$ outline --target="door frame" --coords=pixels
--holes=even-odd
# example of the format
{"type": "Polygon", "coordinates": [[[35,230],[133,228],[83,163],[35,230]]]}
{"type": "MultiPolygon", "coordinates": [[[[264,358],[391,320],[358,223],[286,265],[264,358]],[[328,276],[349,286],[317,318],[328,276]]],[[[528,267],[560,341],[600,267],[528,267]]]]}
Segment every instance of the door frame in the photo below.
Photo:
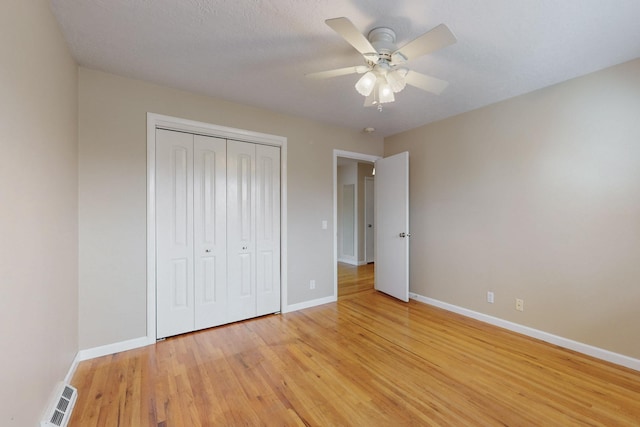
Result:
{"type": "Polygon", "coordinates": [[[337,171],[337,165],[339,157],[363,161],[373,163],[377,160],[382,158],[382,156],[373,155],[334,149],[333,152],[333,257],[334,279],[333,296],[337,301],[338,293],[338,271],[337,267],[338,259],[338,239],[337,235],[338,231],[337,226],[337,202],[338,194],[337,171]]]}
{"type": "Polygon", "coordinates": [[[253,143],[280,147],[281,165],[280,173],[281,177],[280,183],[281,201],[280,211],[281,231],[280,235],[281,243],[281,289],[281,312],[287,312],[287,186],[287,138],[279,136],[222,126],[148,112],[147,117],[147,240],[146,250],[147,260],[147,340],[150,344],[156,341],[156,215],[155,209],[156,173],[155,169],[156,147],[156,128],[164,129],[253,143]]]}
{"type": "MultiPolygon", "coordinates": [[[[368,245],[367,230],[369,221],[370,222],[367,214],[368,210],[367,206],[370,201],[367,196],[367,186],[374,185],[375,187],[375,181],[374,177],[364,177],[364,230],[364,262],[367,263],[375,261],[374,257],[375,253],[375,237],[371,237],[371,240],[373,240],[374,254],[370,254],[367,250],[368,245]],[[368,259],[371,258],[371,261],[368,259]]],[[[374,218],[374,231],[375,229],[375,216],[374,218]]],[[[374,206],[372,206],[372,210],[376,210],[374,206]]]]}

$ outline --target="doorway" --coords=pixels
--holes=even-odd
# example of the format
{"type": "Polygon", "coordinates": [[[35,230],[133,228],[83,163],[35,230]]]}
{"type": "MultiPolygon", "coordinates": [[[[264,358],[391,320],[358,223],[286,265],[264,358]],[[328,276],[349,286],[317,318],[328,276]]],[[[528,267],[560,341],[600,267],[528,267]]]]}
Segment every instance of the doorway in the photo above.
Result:
{"type": "Polygon", "coordinates": [[[375,263],[370,263],[357,266],[344,263],[338,261],[338,299],[341,300],[359,296],[365,293],[374,293],[375,263]]]}
{"type": "Polygon", "coordinates": [[[375,222],[373,222],[373,204],[374,162],[381,157],[358,153],[334,150],[334,296],[339,297],[373,289],[374,279],[374,256],[375,248],[374,244],[375,222]],[[371,210],[367,213],[366,205],[371,205],[371,210]],[[344,292],[340,289],[343,283],[346,288],[344,292]]]}

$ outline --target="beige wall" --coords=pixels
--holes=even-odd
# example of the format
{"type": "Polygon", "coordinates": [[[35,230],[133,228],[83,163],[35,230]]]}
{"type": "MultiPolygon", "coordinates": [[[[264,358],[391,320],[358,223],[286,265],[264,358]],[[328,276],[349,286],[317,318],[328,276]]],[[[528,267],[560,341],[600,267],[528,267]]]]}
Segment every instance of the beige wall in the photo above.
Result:
{"type": "Polygon", "coordinates": [[[77,283],[77,69],[45,0],[3,0],[0,4],[0,124],[0,252],[0,326],[2,333],[0,404],[0,426],[37,426],[56,383],[63,380],[78,350],[77,283]]]}
{"type": "Polygon", "coordinates": [[[411,241],[411,291],[425,296],[640,359],[640,158],[640,59],[385,139],[385,156],[406,150],[410,152],[411,241]],[[515,298],[524,298],[525,312],[515,311],[515,298]],[[495,291],[495,305],[484,302],[488,290],[495,291]]]}
{"type": "Polygon", "coordinates": [[[294,304],[333,295],[333,207],[332,176],[333,148],[376,155],[382,154],[382,138],[260,109],[237,104],[86,69],[80,68],[79,100],[80,188],[79,196],[80,240],[80,347],[84,349],[145,336],[146,328],[146,113],[151,112],[288,137],[288,304],[294,304]],[[316,290],[309,290],[309,279],[316,279],[316,290]],[[330,222],[327,230],[321,230],[322,219],[330,222]]]}

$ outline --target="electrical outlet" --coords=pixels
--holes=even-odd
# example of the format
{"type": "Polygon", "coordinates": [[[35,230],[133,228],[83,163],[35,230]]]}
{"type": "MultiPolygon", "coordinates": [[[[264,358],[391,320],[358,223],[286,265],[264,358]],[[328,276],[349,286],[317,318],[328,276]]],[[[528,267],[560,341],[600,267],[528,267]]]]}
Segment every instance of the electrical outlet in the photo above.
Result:
{"type": "Polygon", "coordinates": [[[520,311],[524,311],[524,303],[523,299],[516,299],[516,310],[520,311]]]}
{"type": "Polygon", "coordinates": [[[494,292],[490,291],[488,291],[487,294],[487,302],[493,304],[494,302],[494,292]]]}
{"type": "Polygon", "coordinates": [[[310,280],[309,284],[309,288],[312,290],[315,289],[316,283],[316,281],[314,280],[310,280]]]}

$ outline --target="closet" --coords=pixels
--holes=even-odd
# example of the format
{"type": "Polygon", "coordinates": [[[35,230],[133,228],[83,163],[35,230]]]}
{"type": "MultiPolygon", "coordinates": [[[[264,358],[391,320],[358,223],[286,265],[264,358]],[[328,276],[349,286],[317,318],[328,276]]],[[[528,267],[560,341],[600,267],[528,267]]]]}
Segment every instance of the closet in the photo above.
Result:
{"type": "Polygon", "coordinates": [[[156,336],[161,338],[280,311],[280,147],[270,146],[156,128],[155,193],[156,219],[156,336]]]}

